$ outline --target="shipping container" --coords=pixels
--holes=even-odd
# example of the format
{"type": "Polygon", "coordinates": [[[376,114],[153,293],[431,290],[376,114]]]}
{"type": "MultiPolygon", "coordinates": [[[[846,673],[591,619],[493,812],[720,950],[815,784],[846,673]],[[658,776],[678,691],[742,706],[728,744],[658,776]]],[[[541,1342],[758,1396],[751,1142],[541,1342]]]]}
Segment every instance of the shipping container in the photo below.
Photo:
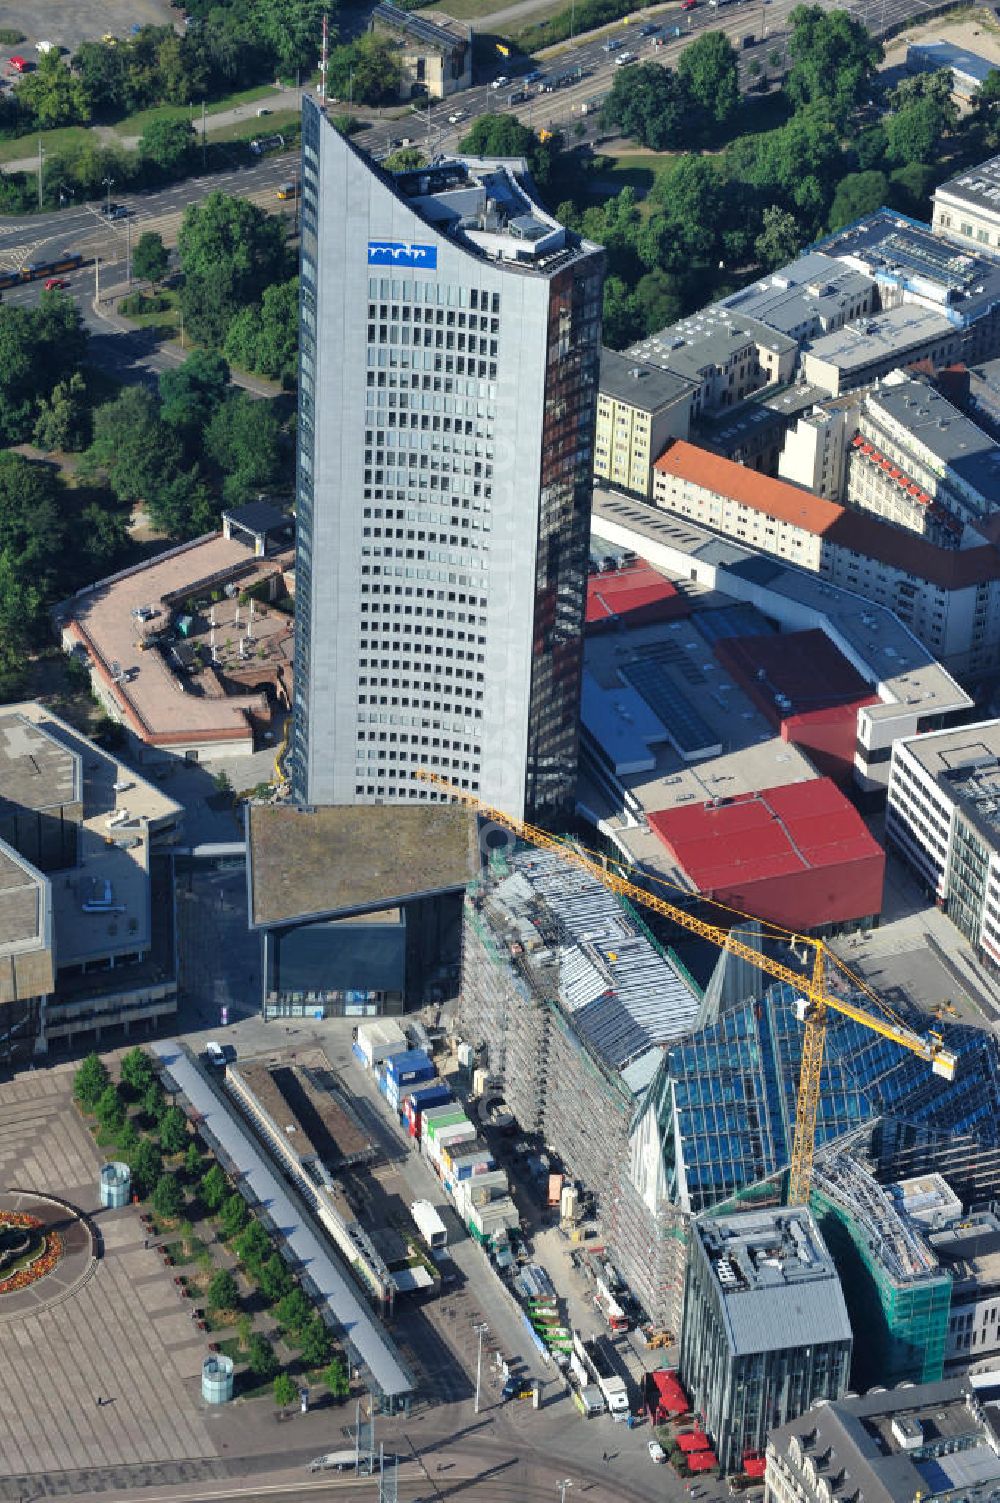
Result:
{"type": "Polygon", "coordinates": [[[428,1201],[415,1201],[411,1208],[411,1215],[429,1248],[433,1251],[443,1250],[447,1245],[447,1229],[436,1208],[428,1201]]]}
{"type": "Polygon", "coordinates": [[[430,1059],[422,1050],[407,1050],[391,1056],[386,1060],[386,1068],[397,1087],[406,1084],[433,1080],[435,1076],[435,1069],[430,1059]]]}
{"type": "Polygon", "coordinates": [[[393,1055],[404,1053],[408,1048],[405,1035],[399,1025],[393,1019],[379,1018],[358,1025],[356,1044],[368,1068],[373,1069],[393,1055]]]}

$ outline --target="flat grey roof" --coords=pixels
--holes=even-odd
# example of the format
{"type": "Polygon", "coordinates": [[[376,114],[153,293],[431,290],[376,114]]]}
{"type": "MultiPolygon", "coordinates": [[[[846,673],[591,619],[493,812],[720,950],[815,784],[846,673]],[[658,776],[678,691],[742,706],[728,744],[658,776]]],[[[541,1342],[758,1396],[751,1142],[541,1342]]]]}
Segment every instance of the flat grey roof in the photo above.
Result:
{"type": "Polygon", "coordinates": [[[0,811],[6,806],[37,810],[78,801],[81,797],[81,755],[59,743],[43,729],[10,708],[0,715],[0,811]]]}
{"type": "Polygon", "coordinates": [[[662,366],[643,362],[618,352],[603,347],[601,354],[600,389],[602,394],[650,413],[655,413],[691,396],[694,388],[690,379],[662,366]]]}
{"type": "Polygon", "coordinates": [[[814,322],[821,328],[826,321],[843,316],[845,310],[874,288],[874,281],[871,277],[821,252],[814,251],[805,254],[792,263],[724,299],[720,306],[740,313],[794,338],[802,325],[814,322]]]}
{"type": "Polygon", "coordinates": [[[872,363],[893,356],[905,356],[908,351],[938,337],[953,335],[955,331],[951,323],[939,313],[908,303],[896,307],[887,312],[862,319],[812,341],[806,350],[806,356],[830,364],[843,371],[859,370],[872,363]]]}
{"type": "Polygon", "coordinates": [[[950,403],[929,383],[901,372],[894,372],[866,396],[865,408],[877,417],[880,411],[907,430],[913,439],[954,472],[962,482],[987,502],[984,514],[993,511],[1000,503],[1000,447],[973,422],[950,403]]]}
{"type": "Polygon", "coordinates": [[[700,1246],[721,1290],[723,1314],[730,1348],[735,1356],[774,1350],[854,1340],[839,1277],[811,1213],[804,1208],[786,1208],[707,1218],[695,1223],[700,1246]]]}
{"type": "Polygon", "coordinates": [[[46,942],[48,898],[49,885],[46,878],[4,841],[0,840],[0,957],[7,957],[21,952],[43,948],[46,942]]]}
{"type": "Polygon", "coordinates": [[[317,1290],[319,1295],[381,1394],[399,1398],[413,1392],[414,1384],[392,1343],[334,1254],[305,1221],[252,1139],[220,1101],[182,1045],[176,1040],[153,1042],[153,1050],[209,1134],[243,1176],[249,1198],[261,1206],[317,1290]]]}
{"type": "Polygon", "coordinates": [[[247,810],[248,876],[252,925],[263,926],[327,914],[392,906],[410,897],[462,888],[479,873],[476,817],[463,807],[429,803],[410,806],[348,806],[326,807],[250,804],[247,810]]]}
{"type": "Polygon", "coordinates": [[[642,361],[665,366],[699,383],[706,367],[724,363],[745,344],[759,344],[783,354],[795,350],[798,342],[749,317],[736,316],[711,306],[635,343],[626,353],[642,361]]]}
{"type": "Polygon", "coordinates": [[[933,197],[968,204],[980,210],[1000,216],[1000,155],[966,171],[938,186],[933,197]]]}

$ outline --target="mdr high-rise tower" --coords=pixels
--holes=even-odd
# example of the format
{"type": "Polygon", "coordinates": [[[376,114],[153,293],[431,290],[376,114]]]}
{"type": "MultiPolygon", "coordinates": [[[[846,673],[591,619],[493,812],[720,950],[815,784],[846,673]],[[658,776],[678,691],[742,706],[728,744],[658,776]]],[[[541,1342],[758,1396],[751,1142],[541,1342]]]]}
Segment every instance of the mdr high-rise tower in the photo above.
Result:
{"type": "Polygon", "coordinates": [[[572,234],[541,207],[523,161],[448,158],[421,170],[390,174],[368,160],[307,100],[303,112],[301,315],[293,792],[307,804],[407,803],[441,796],[413,776],[424,765],[511,814],[543,817],[572,807],[574,800],[604,262],[602,250],[572,234]]]}

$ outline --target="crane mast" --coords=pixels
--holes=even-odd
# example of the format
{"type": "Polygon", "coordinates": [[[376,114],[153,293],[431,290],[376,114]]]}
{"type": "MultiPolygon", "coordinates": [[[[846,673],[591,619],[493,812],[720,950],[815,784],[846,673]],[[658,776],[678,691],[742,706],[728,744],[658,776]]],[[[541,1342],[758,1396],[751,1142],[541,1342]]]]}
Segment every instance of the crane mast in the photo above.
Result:
{"type": "Polygon", "coordinates": [[[868,989],[818,937],[796,935],[791,938],[813,952],[811,970],[807,976],[769,955],[763,954],[730,929],[713,924],[651,892],[606,867],[602,859],[554,835],[491,806],[432,771],[420,768],[415,775],[525,842],[558,855],[562,860],[584,871],[619,896],[655,912],[719,948],[745,960],[774,979],[788,983],[796,990],[796,1016],[805,1025],[789,1181],[789,1203],[807,1204],[811,1188],[816,1129],[821,1092],[823,1060],[828,1014],[831,1009],[916,1054],[930,1065],[933,1072],[948,1080],[955,1078],[956,1058],[938,1033],[918,1034],[897,1018],[877,1016],[850,999],[837,994],[827,976],[832,969],[863,992],[868,989]]]}

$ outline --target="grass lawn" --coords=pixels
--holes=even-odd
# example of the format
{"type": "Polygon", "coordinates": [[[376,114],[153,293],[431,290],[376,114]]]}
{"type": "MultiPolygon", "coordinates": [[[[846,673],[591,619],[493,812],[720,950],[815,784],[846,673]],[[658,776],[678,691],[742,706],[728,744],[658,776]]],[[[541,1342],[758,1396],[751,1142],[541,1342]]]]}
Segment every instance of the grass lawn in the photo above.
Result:
{"type": "Polygon", "coordinates": [[[197,1261],[200,1255],[205,1249],[205,1244],[196,1236],[192,1235],[191,1237],[174,1241],[165,1246],[166,1252],[172,1256],[176,1265],[182,1265],[197,1261]]]}
{"type": "MultiPolygon", "coordinates": [[[[178,105],[154,106],[130,115],[115,123],[113,127],[117,134],[124,136],[140,135],[152,121],[160,119],[190,119],[199,129],[201,117],[201,103],[197,102],[189,105],[178,105]]],[[[240,105],[263,101],[275,97],[274,85],[262,84],[233,94],[207,104],[205,111],[207,118],[240,105]]]]}
{"type": "Polygon", "coordinates": [[[138,314],[124,314],[135,326],[160,333],[165,338],[173,337],[179,328],[180,318],[179,298],[177,292],[172,290],[165,290],[159,295],[169,300],[169,308],[138,314]]]}
{"type": "Polygon", "coordinates": [[[39,137],[46,154],[61,152],[75,145],[79,146],[88,139],[89,131],[86,126],[68,126],[22,136],[17,138],[0,141],[0,164],[29,158],[33,155],[37,161],[39,137]]]}
{"type": "Polygon", "coordinates": [[[249,140],[257,136],[279,132],[298,124],[300,117],[297,110],[275,110],[263,123],[255,118],[233,122],[209,134],[209,142],[220,142],[249,140]]]}

